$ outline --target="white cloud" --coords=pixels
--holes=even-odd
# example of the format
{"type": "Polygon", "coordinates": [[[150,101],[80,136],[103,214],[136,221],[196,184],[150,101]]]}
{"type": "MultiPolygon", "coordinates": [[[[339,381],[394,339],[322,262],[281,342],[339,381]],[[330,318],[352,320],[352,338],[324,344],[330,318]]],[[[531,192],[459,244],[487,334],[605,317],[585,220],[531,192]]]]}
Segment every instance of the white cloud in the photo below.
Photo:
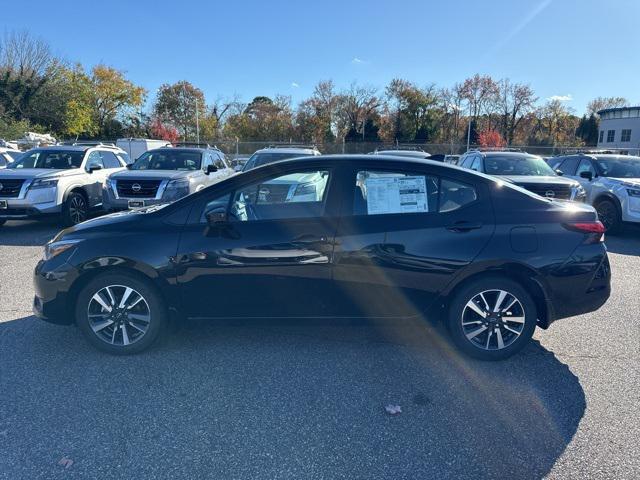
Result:
{"type": "Polygon", "coordinates": [[[573,100],[573,98],[571,94],[567,94],[565,95],[554,95],[550,97],[547,98],[547,100],[552,101],[556,100],[559,101],[564,102],[568,102],[573,100]]]}
{"type": "Polygon", "coordinates": [[[299,88],[300,85],[298,83],[294,82],[292,82],[291,85],[291,87],[295,88],[299,88]]]}
{"type": "Polygon", "coordinates": [[[365,61],[357,57],[354,57],[351,61],[352,64],[360,64],[365,63],[365,61]]]}

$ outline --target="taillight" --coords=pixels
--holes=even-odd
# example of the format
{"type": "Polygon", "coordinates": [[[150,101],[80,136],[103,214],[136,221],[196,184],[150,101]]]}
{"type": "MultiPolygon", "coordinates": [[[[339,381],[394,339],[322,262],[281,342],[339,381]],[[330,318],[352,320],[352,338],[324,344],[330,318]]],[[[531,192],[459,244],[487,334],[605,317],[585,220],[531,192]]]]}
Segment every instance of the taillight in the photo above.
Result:
{"type": "Polygon", "coordinates": [[[567,223],[563,224],[566,229],[582,233],[590,235],[585,241],[585,243],[593,243],[604,242],[605,227],[599,220],[594,222],[583,222],[567,223]]]}

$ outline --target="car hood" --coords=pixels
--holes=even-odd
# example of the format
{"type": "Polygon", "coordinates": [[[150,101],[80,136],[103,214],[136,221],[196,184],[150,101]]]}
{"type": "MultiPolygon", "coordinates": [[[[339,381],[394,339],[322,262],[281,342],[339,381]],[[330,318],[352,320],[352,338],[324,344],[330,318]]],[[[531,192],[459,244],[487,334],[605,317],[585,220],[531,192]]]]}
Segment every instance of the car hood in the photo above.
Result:
{"type": "Polygon", "coordinates": [[[85,172],[81,169],[13,169],[7,168],[2,170],[0,173],[0,179],[24,179],[47,178],[57,178],[81,175],[85,172]]]}
{"type": "Polygon", "coordinates": [[[607,177],[603,177],[610,181],[612,181],[623,184],[631,185],[635,187],[640,187],[640,178],[627,178],[607,177]]]}
{"type": "Polygon", "coordinates": [[[136,179],[145,180],[164,180],[168,179],[170,180],[183,178],[187,179],[197,174],[200,170],[192,171],[168,170],[126,170],[110,175],[111,180],[132,180],[136,179]]]}
{"type": "Polygon", "coordinates": [[[579,183],[577,181],[559,176],[540,176],[518,175],[510,175],[506,176],[495,176],[498,178],[520,185],[526,185],[541,184],[548,185],[553,184],[574,186],[579,183]]]}

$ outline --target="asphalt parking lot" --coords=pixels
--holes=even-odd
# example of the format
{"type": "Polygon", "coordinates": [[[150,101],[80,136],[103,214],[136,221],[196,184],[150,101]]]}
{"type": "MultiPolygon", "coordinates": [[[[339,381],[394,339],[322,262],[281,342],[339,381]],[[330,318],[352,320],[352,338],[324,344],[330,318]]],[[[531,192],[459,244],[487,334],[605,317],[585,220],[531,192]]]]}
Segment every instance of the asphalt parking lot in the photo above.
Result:
{"type": "Polygon", "coordinates": [[[461,357],[441,340],[439,331],[417,321],[388,322],[248,321],[193,324],[175,332],[149,352],[133,357],[112,357],[93,350],[75,328],[49,325],[31,316],[31,273],[45,243],[58,229],[52,224],[10,222],[0,229],[0,477],[9,479],[64,478],[306,478],[350,479],[503,478],[640,478],[640,231],[634,229],[607,239],[613,271],[613,292],[610,301],[598,312],[557,322],[548,331],[537,331],[533,344],[514,358],[500,363],[483,363],[461,357]],[[403,413],[392,417],[383,410],[386,404],[400,405],[403,413]]]}

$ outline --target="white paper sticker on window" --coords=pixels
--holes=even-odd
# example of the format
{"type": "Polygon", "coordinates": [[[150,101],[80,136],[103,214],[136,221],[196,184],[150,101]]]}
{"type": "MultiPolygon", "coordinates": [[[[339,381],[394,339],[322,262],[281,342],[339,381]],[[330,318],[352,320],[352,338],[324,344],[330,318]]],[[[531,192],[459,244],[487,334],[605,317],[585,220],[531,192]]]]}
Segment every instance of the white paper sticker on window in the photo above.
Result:
{"type": "Polygon", "coordinates": [[[426,192],[426,181],[424,176],[406,176],[404,177],[377,177],[369,178],[365,181],[367,200],[367,210],[369,215],[378,214],[428,212],[426,192]]]}

